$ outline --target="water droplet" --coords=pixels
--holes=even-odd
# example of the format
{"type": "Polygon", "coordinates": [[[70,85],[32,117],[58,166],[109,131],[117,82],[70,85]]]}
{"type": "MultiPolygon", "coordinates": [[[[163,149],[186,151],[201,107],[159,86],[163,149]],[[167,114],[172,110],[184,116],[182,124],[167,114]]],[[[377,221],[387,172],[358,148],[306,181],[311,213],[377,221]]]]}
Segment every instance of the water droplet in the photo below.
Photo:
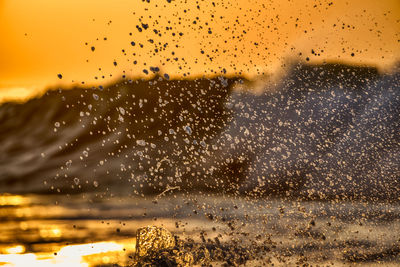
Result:
{"type": "Polygon", "coordinates": [[[190,126],[184,126],[184,129],[187,134],[191,135],[192,133],[192,128],[191,130],[190,126]]]}
{"type": "Polygon", "coordinates": [[[136,140],[136,143],[141,146],[145,146],[146,144],[147,143],[143,140],[136,140]]]}
{"type": "Polygon", "coordinates": [[[126,168],[124,164],[120,164],[120,170],[122,171],[126,171],[126,168]]]}
{"type": "Polygon", "coordinates": [[[246,136],[249,136],[250,134],[249,130],[246,128],[244,132],[245,137],[246,136]]]}

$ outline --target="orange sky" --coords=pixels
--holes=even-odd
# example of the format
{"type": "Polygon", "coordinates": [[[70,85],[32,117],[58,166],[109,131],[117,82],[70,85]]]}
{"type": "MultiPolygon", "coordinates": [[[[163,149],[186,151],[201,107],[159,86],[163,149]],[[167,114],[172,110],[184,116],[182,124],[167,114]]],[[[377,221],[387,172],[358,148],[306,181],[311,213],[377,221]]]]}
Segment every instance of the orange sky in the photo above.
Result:
{"type": "Polygon", "coordinates": [[[333,1],[289,0],[259,1],[251,0],[221,1],[186,1],[148,0],[67,0],[0,0],[0,101],[27,98],[40,92],[47,86],[61,85],[66,86],[83,81],[87,84],[104,84],[111,79],[121,77],[123,70],[129,76],[147,76],[141,71],[157,65],[163,72],[179,77],[183,75],[196,76],[205,74],[220,73],[224,68],[230,74],[242,74],[251,76],[275,71],[286,59],[297,58],[302,53],[301,59],[313,61],[331,60],[388,67],[400,58],[400,0],[363,0],[333,1]],[[57,77],[58,72],[64,76],[61,81],[57,77]]]}

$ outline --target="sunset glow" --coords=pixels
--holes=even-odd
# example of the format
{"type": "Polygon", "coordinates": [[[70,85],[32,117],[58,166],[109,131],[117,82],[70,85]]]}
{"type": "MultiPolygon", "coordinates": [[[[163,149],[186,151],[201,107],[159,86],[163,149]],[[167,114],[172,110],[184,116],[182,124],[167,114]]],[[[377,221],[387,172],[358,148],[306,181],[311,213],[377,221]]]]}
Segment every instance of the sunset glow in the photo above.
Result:
{"type": "Polygon", "coordinates": [[[75,84],[104,84],[121,77],[124,73],[129,77],[148,76],[141,71],[154,65],[174,77],[208,75],[226,72],[232,75],[260,75],[273,72],[288,60],[308,60],[312,62],[329,61],[342,61],[357,64],[370,64],[385,68],[398,61],[400,48],[400,4],[397,0],[373,1],[269,1],[242,0],[227,4],[221,1],[211,2],[191,1],[187,3],[175,1],[130,1],[124,0],[110,1],[48,1],[1,0],[0,5],[0,32],[3,40],[0,44],[0,101],[16,99],[23,100],[42,93],[46,86],[71,86],[75,84]],[[138,30],[144,24],[149,28],[138,30]],[[62,79],[57,78],[57,74],[62,74],[62,79]]]}

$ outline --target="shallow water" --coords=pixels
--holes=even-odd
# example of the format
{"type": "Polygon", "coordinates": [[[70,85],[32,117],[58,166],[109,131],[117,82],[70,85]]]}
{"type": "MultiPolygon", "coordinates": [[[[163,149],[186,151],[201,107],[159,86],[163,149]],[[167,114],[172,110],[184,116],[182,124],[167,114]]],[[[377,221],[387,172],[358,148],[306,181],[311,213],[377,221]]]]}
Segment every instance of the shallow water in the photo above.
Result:
{"type": "MultiPolygon", "coordinates": [[[[273,263],[279,266],[293,266],[301,263],[347,265],[356,263],[367,266],[375,264],[396,265],[400,260],[400,208],[399,204],[351,202],[318,202],[292,201],[279,199],[263,200],[248,199],[222,196],[193,196],[171,195],[158,198],[112,197],[104,198],[94,195],[84,194],[71,196],[0,195],[0,263],[5,266],[116,266],[129,266],[135,251],[135,233],[138,228],[149,225],[162,226],[186,241],[216,245],[216,236],[222,248],[236,247],[253,249],[263,247],[262,252],[250,252],[251,256],[244,263],[249,266],[257,266],[273,263]]],[[[214,261],[214,266],[223,265],[224,261],[214,261]]]]}

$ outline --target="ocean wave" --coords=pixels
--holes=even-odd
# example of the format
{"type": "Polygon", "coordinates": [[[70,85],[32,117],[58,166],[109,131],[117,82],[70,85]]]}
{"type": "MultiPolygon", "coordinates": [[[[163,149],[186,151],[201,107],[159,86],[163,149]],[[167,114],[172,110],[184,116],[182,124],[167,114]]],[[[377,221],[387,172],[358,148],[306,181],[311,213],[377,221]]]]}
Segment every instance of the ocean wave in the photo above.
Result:
{"type": "Polygon", "coordinates": [[[266,84],[269,89],[260,95],[234,90],[235,85],[245,82],[240,78],[215,77],[192,80],[170,80],[157,76],[150,80],[121,80],[106,88],[59,90],[50,90],[45,95],[22,104],[8,103],[0,105],[0,191],[12,193],[74,193],[94,191],[116,194],[125,193],[143,195],[165,192],[170,190],[236,193],[268,196],[273,195],[331,198],[341,197],[399,199],[400,195],[400,117],[400,73],[383,75],[373,68],[335,64],[313,65],[296,64],[277,82],[266,84]]]}

